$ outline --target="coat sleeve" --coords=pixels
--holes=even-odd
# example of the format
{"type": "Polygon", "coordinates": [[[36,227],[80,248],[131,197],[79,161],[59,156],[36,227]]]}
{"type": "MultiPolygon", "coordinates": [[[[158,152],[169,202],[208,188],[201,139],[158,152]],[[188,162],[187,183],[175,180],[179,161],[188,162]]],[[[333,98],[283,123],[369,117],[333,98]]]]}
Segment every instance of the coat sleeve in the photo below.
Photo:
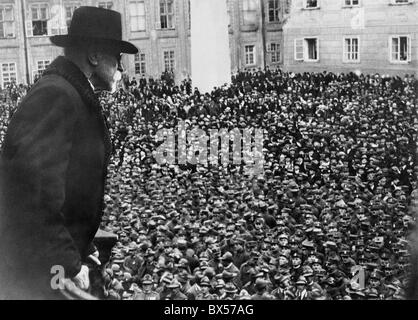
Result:
{"type": "Polygon", "coordinates": [[[52,266],[59,265],[63,267],[67,278],[73,278],[81,269],[81,257],[71,235],[65,225],[65,219],[61,211],[65,201],[66,177],[72,143],[72,138],[76,122],[76,116],[74,98],[60,86],[53,84],[36,89],[23,101],[21,106],[12,119],[6,139],[3,154],[6,170],[7,210],[6,219],[10,226],[9,238],[11,242],[10,250],[18,250],[14,256],[18,266],[23,264],[32,267],[44,275],[50,274],[52,266]]]}

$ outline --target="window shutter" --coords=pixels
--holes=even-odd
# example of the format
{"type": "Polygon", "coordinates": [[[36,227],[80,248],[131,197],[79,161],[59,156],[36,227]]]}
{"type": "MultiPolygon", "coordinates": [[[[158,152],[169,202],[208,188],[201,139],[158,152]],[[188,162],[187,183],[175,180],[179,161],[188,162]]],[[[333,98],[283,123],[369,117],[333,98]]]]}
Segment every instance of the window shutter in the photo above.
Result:
{"type": "Polygon", "coordinates": [[[157,10],[156,19],[155,28],[157,29],[161,29],[161,7],[160,9],[161,4],[160,2],[157,6],[157,10]]]}
{"type": "Polygon", "coordinates": [[[138,7],[137,8],[137,20],[138,30],[143,31],[145,31],[147,28],[146,24],[147,22],[147,14],[145,6],[145,2],[140,2],[138,7]]]}
{"type": "Polygon", "coordinates": [[[389,36],[388,41],[388,57],[390,62],[393,62],[393,46],[392,41],[393,43],[392,36],[389,36]]]}
{"type": "Polygon", "coordinates": [[[56,22],[56,21],[53,20],[51,19],[47,21],[47,31],[48,35],[58,35],[59,33],[59,27],[56,22]]]}
{"type": "Polygon", "coordinates": [[[4,32],[4,37],[9,38],[14,38],[15,36],[15,22],[13,21],[3,22],[4,32]]]}
{"type": "Polygon", "coordinates": [[[304,57],[304,40],[302,39],[295,39],[294,46],[294,50],[295,54],[294,59],[297,61],[303,61],[304,57]]]}
{"type": "Polygon", "coordinates": [[[26,33],[27,37],[33,37],[33,27],[32,22],[33,21],[30,20],[26,21],[26,33]]]}
{"type": "Polygon", "coordinates": [[[316,39],[317,49],[317,59],[319,62],[320,58],[320,42],[319,38],[316,39]]]}
{"type": "Polygon", "coordinates": [[[411,37],[409,36],[407,36],[407,40],[408,42],[407,44],[408,56],[407,58],[409,63],[410,62],[412,61],[412,56],[411,41],[411,37]]]}
{"type": "Polygon", "coordinates": [[[271,43],[268,43],[266,49],[266,50],[268,53],[272,51],[271,47],[271,43]]]}
{"type": "Polygon", "coordinates": [[[168,5],[167,12],[167,18],[168,28],[171,29],[175,29],[176,27],[176,21],[177,17],[176,12],[176,1],[173,1],[169,7],[168,5]]]}
{"type": "Polygon", "coordinates": [[[137,30],[137,26],[136,19],[133,18],[137,16],[137,4],[136,2],[133,2],[129,3],[129,15],[128,20],[129,18],[130,31],[135,31],[137,30]]]}
{"type": "Polygon", "coordinates": [[[359,37],[357,41],[357,59],[360,63],[361,59],[361,38],[359,37]]]}

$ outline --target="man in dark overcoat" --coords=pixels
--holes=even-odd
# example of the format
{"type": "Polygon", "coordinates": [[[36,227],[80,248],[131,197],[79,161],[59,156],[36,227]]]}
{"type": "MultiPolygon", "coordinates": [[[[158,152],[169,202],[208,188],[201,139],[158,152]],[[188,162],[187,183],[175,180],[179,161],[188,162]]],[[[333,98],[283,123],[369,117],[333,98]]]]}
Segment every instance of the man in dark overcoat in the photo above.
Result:
{"type": "Polygon", "coordinates": [[[135,46],[122,40],[121,15],[114,11],[92,7],[79,7],[74,13],[68,35],[52,36],[51,41],[56,45],[64,48],[64,55],[57,58],[23,100],[10,122],[0,159],[0,299],[59,299],[64,279],[71,279],[79,289],[89,290],[89,270],[86,264],[89,257],[97,262],[97,252],[92,242],[101,222],[105,181],[111,148],[108,130],[96,93],[102,91],[114,91],[122,73],[121,53],[135,54],[138,50],[135,46]]]}

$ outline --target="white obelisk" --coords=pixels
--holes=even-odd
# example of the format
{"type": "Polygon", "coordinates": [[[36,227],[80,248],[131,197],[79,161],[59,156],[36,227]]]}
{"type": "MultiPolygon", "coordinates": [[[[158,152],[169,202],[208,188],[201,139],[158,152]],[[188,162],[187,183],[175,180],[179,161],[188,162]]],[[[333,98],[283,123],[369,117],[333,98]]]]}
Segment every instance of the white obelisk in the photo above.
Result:
{"type": "Polygon", "coordinates": [[[218,87],[231,82],[231,66],[228,27],[228,18],[226,0],[191,0],[191,75],[193,87],[197,87],[201,93],[211,92],[215,86],[218,87]]]}

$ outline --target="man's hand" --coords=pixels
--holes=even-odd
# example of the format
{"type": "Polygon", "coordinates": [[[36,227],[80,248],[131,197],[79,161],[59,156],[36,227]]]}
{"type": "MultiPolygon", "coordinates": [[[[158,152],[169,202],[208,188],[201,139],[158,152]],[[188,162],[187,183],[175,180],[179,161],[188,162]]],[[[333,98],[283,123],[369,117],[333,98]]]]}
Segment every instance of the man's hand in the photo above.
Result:
{"type": "Polygon", "coordinates": [[[99,259],[99,252],[97,249],[95,252],[88,256],[88,260],[89,259],[95,264],[98,266],[102,265],[101,264],[100,260],[99,259]]]}
{"type": "Polygon", "coordinates": [[[89,274],[89,270],[87,266],[86,265],[82,265],[80,272],[72,279],[76,286],[83,290],[88,290],[90,286],[89,274]]]}

